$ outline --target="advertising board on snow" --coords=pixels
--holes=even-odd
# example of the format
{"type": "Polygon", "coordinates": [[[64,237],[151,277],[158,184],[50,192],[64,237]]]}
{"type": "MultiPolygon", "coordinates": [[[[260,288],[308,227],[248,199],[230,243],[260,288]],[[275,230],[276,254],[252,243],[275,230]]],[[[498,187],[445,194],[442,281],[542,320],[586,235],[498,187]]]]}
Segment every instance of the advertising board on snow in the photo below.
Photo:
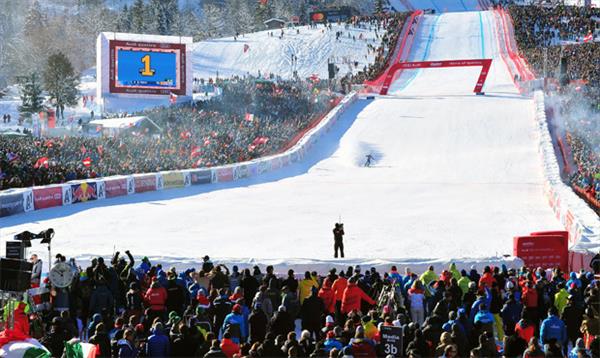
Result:
{"type": "Polygon", "coordinates": [[[186,183],[185,182],[185,178],[184,173],[180,172],[165,172],[167,173],[162,173],[163,187],[164,188],[166,189],[171,188],[177,188],[184,187],[186,183]]]}
{"type": "Polygon", "coordinates": [[[78,203],[90,201],[98,199],[97,192],[97,182],[82,182],[78,183],[71,184],[72,203],[78,203]]]}
{"type": "Polygon", "coordinates": [[[46,208],[54,207],[63,205],[63,190],[62,186],[53,186],[51,187],[47,187],[33,188],[33,195],[34,209],[38,210],[46,208]]]}
{"type": "Polygon", "coordinates": [[[63,184],[61,190],[62,188],[62,205],[64,206],[73,204],[72,203],[72,194],[71,185],[67,184],[63,184]]]}
{"type": "Polygon", "coordinates": [[[107,179],[104,181],[106,198],[109,198],[128,195],[128,178],[118,178],[116,179],[107,179]]]}
{"type": "Polygon", "coordinates": [[[151,191],[157,191],[157,178],[155,174],[148,174],[146,175],[138,175],[134,176],[134,181],[135,193],[139,193],[151,191]]]}
{"type": "Polygon", "coordinates": [[[10,194],[6,194],[0,195],[0,217],[4,217],[24,212],[24,196],[22,192],[17,192],[10,194]]]}
{"type": "Polygon", "coordinates": [[[188,174],[190,174],[191,184],[193,185],[208,184],[212,182],[212,171],[208,169],[204,170],[200,170],[192,171],[188,174]]]}
{"type": "Polygon", "coordinates": [[[221,168],[216,170],[217,175],[217,182],[221,183],[222,182],[228,182],[234,180],[233,169],[232,167],[227,167],[225,168],[221,168]]]}
{"type": "Polygon", "coordinates": [[[238,180],[240,179],[247,178],[250,176],[249,169],[247,165],[242,165],[235,167],[234,174],[234,180],[238,180]]]}

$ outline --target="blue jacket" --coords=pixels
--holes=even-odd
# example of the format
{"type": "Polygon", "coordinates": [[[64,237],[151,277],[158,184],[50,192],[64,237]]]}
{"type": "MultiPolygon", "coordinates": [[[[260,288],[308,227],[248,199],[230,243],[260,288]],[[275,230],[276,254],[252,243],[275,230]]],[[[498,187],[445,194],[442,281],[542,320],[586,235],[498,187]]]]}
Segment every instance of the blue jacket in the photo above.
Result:
{"type": "Polygon", "coordinates": [[[168,357],[170,354],[170,342],[168,337],[163,333],[162,329],[154,329],[152,335],[148,339],[146,347],[146,355],[149,357],[168,357]]]}
{"type": "Polygon", "coordinates": [[[501,311],[501,317],[504,322],[512,322],[515,324],[520,320],[523,307],[522,303],[516,302],[507,302],[504,306],[501,311]]]}
{"type": "Polygon", "coordinates": [[[341,351],[343,349],[343,345],[341,342],[334,338],[335,339],[327,339],[324,341],[323,348],[326,352],[330,352],[331,350],[335,348],[339,350],[337,351],[341,351]]]}
{"type": "Polygon", "coordinates": [[[475,322],[475,317],[476,315],[479,311],[481,305],[484,304],[489,308],[490,307],[491,299],[491,294],[490,290],[486,286],[485,290],[486,296],[484,297],[479,297],[473,304],[471,308],[470,314],[470,318],[471,322],[475,322]]]}
{"type": "Polygon", "coordinates": [[[556,316],[551,315],[542,322],[540,332],[540,336],[541,340],[544,344],[549,342],[553,337],[559,343],[564,345],[567,341],[567,337],[566,326],[563,321],[556,316]]]}
{"type": "Polygon", "coordinates": [[[236,343],[236,344],[240,344],[240,341],[245,341],[245,336],[243,335],[247,332],[246,323],[244,319],[244,316],[240,314],[236,314],[232,312],[227,315],[224,320],[221,328],[219,334],[219,339],[222,339],[223,335],[225,331],[229,325],[238,325],[240,334],[243,336],[239,337],[235,335],[232,336],[232,341],[236,343]]]}
{"type": "Polygon", "coordinates": [[[489,311],[485,310],[480,310],[476,315],[474,321],[474,323],[487,324],[493,324],[494,322],[494,317],[489,311]]]}
{"type": "Polygon", "coordinates": [[[138,351],[130,342],[125,339],[122,339],[118,341],[118,356],[119,358],[124,357],[138,357],[138,351]]]}
{"type": "Polygon", "coordinates": [[[576,283],[575,284],[577,288],[581,288],[582,285],[581,280],[578,279],[575,272],[571,272],[570,274],[570,278],[567,282],[566,285],[567,289],[570,289],[572,283],[576,283]]]}

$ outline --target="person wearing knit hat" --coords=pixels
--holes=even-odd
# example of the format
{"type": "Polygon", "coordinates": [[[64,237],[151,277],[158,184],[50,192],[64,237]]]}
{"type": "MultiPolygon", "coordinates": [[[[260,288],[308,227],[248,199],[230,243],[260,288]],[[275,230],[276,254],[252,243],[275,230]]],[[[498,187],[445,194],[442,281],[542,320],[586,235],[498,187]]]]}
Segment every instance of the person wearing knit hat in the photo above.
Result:
{"type": "Polygon", "coordinates": [[[225,318],[221,327],[219,331],[219,338],[222,338],[224,333],[227,331],[230,332],[232,341],[238,344],[245,342],[246,338],[247,331],[247,322],[246,318],[242,314],[242,307],[240,304],[236,304],[232,307],[232,311],[225,318]]]}
{"type": "Polygon", "coordinates": [[[343,348],[343,344],[337,339],[336,338],[335,333],[332,331],[328,331],[330,332],[327,332],[325,341],[323,343],[323,349],[327,352],[329,352],[334,349],[340,350],[343,348]]]}

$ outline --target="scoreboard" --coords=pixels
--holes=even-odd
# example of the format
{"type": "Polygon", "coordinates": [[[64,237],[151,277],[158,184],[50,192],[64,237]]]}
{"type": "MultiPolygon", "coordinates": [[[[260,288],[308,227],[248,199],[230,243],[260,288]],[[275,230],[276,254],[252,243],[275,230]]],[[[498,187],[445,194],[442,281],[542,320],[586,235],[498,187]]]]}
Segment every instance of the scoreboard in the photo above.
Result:
{"type": "Polygon", "coordinates": [[[110,93],[164,95],[174,94],[179,95],[185,95],[186,91],[186,44],[157,43],[130,41],[111,40],[109,44],[110,61],[109,59],[110,72],[109,77],[110,93]]]}

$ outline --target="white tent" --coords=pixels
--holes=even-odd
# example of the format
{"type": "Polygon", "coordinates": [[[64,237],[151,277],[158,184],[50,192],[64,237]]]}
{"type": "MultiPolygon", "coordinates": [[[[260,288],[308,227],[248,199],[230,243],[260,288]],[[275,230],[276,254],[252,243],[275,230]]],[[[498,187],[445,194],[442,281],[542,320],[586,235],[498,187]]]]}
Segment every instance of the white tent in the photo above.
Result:
{"type": "Polygon", "coordinates": [[[146,116],[137,116],[133,117],[114,118],[104,119],[96,119],[89,122],[89,126],[100,126],[103,131],[107,132],[112,133],[144,125],[146,127],[152,127],[156,129],[156,131],[161,132],[162,128],[146,116]]]}

